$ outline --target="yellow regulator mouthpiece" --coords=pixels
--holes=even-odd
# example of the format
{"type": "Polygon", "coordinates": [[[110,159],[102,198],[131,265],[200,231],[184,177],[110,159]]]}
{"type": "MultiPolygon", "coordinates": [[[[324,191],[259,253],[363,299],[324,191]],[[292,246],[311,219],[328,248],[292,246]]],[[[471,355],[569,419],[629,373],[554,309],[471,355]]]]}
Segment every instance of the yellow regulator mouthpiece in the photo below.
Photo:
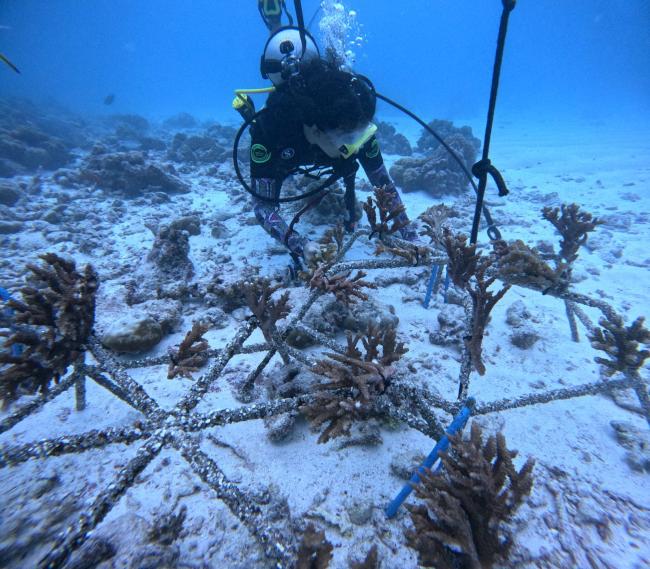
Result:
{"type": "Polygon", "coordinates": [[[378,128],[374,123],[370,123],[352,143],[343,143],[338,146],[338,150],[342,158],[346,159],[357,153],[362,146],[375,134],[378,128]]]}

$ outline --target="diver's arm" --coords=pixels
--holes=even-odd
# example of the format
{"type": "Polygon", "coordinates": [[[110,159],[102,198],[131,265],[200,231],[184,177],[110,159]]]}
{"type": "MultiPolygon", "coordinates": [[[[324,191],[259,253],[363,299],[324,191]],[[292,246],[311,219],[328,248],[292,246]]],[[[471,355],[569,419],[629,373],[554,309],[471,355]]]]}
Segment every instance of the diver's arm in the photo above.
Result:
{"type": "MultiPolygon", "coordinates": [[[[357,157],[369,180],[373,187],[380,187],[392,195],[393,199],[392,206],[403,204],[400,195],[385,165],[376,137],[373,136],[359,151],[357,157]]],[[[410,221],[404,210],[396,219],[401,222],[409,223],[399,231],[404,240],[413,241],[417,238],[417,233],[414,226],[410,221]]]]}

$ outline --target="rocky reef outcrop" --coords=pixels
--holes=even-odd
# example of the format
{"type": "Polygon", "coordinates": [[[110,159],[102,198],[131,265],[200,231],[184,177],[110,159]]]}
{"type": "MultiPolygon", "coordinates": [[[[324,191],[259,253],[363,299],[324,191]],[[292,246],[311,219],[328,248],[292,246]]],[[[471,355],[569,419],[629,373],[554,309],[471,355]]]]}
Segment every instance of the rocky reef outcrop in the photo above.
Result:
{"type": "MultiPolygon", "coordinates": [[[[398,160],[390,169],[390,173],[396,183],[405,192],[423,190],[437,198],[447,195],[455,195],[463,193],[468,187],[468,180],[466,174],[458,163],[442,145],[430,135],[431,141],[423,136],[419,139],[418,148],[427,154],[419,157],[409,157],[398,160]]],[[[459,157],[465,166],[469,170],[476,161],[481,142],[473,136],[469,127],[456,128],[448,121],[432,121],[431,125],[459,157]]]]}
{"type": "Polygon", "coordinates": [[[73,157],[71,150],[78,147],[87,147],[86,122],[61,109],[52,109],[47,106],[38,106],[26,100],[11,98],[9,99],[0,99],[0,177],[9,177],[33,172],[41,168],[51,170],[66,165],[73,157]]]}
{"type": "MultiPolygon", "coordinates": [[[[464,138],[475,147],[475,151],[477,154],[482,142],[473,135],[471,127],[467,126],[455,127],[452,121],[435,119],[427,124],[432,129],[444,140],[448,142],[452,137],[457,136],[464,138]]],[[[423,154],[428,154],[434,152],[440,146],[440,142],[427,131],[423,131],[417,142],[417,151],[423,154]]]]}
{"type": "Polygon", "coordinates": [[[397,131],[395,127],[389,123],[380,120],[377,124],[378,130],[376,134],[378,140],[383,153],[400,155],[403,156],[411,156],[413,152],[411,145],[406,137],[397,131]]]}
{"type": "Polygon", "coordinates": [[[126,197],[136,197],[148,191],[154,191],[170,193],[185,193],[189,191],[188,186],[177,176],[174,168],[170,165],[160,166],[149,160],[146,154],[138,151],[120,152],[112,152],[102,146],[96,146],[80,169],[77,181],[95,186],[108,192],[120,193],[126,197]]]}

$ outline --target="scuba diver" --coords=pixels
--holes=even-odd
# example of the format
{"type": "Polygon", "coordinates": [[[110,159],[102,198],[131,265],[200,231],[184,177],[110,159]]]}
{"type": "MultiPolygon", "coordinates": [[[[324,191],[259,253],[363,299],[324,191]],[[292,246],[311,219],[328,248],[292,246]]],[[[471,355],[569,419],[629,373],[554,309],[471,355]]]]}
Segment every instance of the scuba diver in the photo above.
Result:
{"type": "MultiPolygon", "coordinates": [[[[238,109],[244,118],[251,123],[250,172],[255,215],[261,226],[273,237],[286,246],[298,271],[321,249],[292,228],[298,216],[289,226],[279,213],[281,188],[284,180],[294,173],[301,172],[313,177],[312,172],[327,173],[332,183],[343,178],[347,213],[345,228],[349,233],[355,229],[356,217],[354,189],[356,172],[360,163],[373,187],[381,187],[392,195],[394,205],[401,205],[401,198],[385,166],[375,134],[377,127],[371,122],[375,114],[376,100],[373,86],[366,78],[340,69],[336,62],[322,59],[312,36],[307,31],[302,37],[297,27],[281,25],[280,21],[284,2],[259,1],[260,11],[271,33],[261,58],[261,75],[274,84],[263,111],[257,114],[249,98],[238,109]],[[272,14],[265,14],[264,7],[274,7],[272,14]]],[[[405,213],[398,220],[406,223],[401,232],[402,238],[413,242],[418,235],[405,213]]],[[[307,207],[318,202],[328,192],[323,185],[323,190],[307,207]]]]}

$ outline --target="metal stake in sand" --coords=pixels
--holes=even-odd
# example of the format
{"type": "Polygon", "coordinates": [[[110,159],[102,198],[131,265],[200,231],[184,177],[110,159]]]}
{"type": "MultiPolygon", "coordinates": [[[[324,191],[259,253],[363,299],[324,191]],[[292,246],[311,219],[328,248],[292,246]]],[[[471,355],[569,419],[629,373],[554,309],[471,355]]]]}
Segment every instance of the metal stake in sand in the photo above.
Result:
{"type": "Polygon", "coordinates": [[[385,512],[387,517],[392,518],[396,515],[399,508],[413,490],[415,484],[420,483],[419,473],[424,472],[424,468],[431,468],[438,459],[440,453],[445,452],[448,448],[450,443],[449,439],[449,435],[453,435],[464,428],[468,421],[475,403],[474,398],[468,398],[466,402],[447,429],[444,436],[438,441],[434,448],[421,465],[391,503],[386,507],[385,512]]]}

